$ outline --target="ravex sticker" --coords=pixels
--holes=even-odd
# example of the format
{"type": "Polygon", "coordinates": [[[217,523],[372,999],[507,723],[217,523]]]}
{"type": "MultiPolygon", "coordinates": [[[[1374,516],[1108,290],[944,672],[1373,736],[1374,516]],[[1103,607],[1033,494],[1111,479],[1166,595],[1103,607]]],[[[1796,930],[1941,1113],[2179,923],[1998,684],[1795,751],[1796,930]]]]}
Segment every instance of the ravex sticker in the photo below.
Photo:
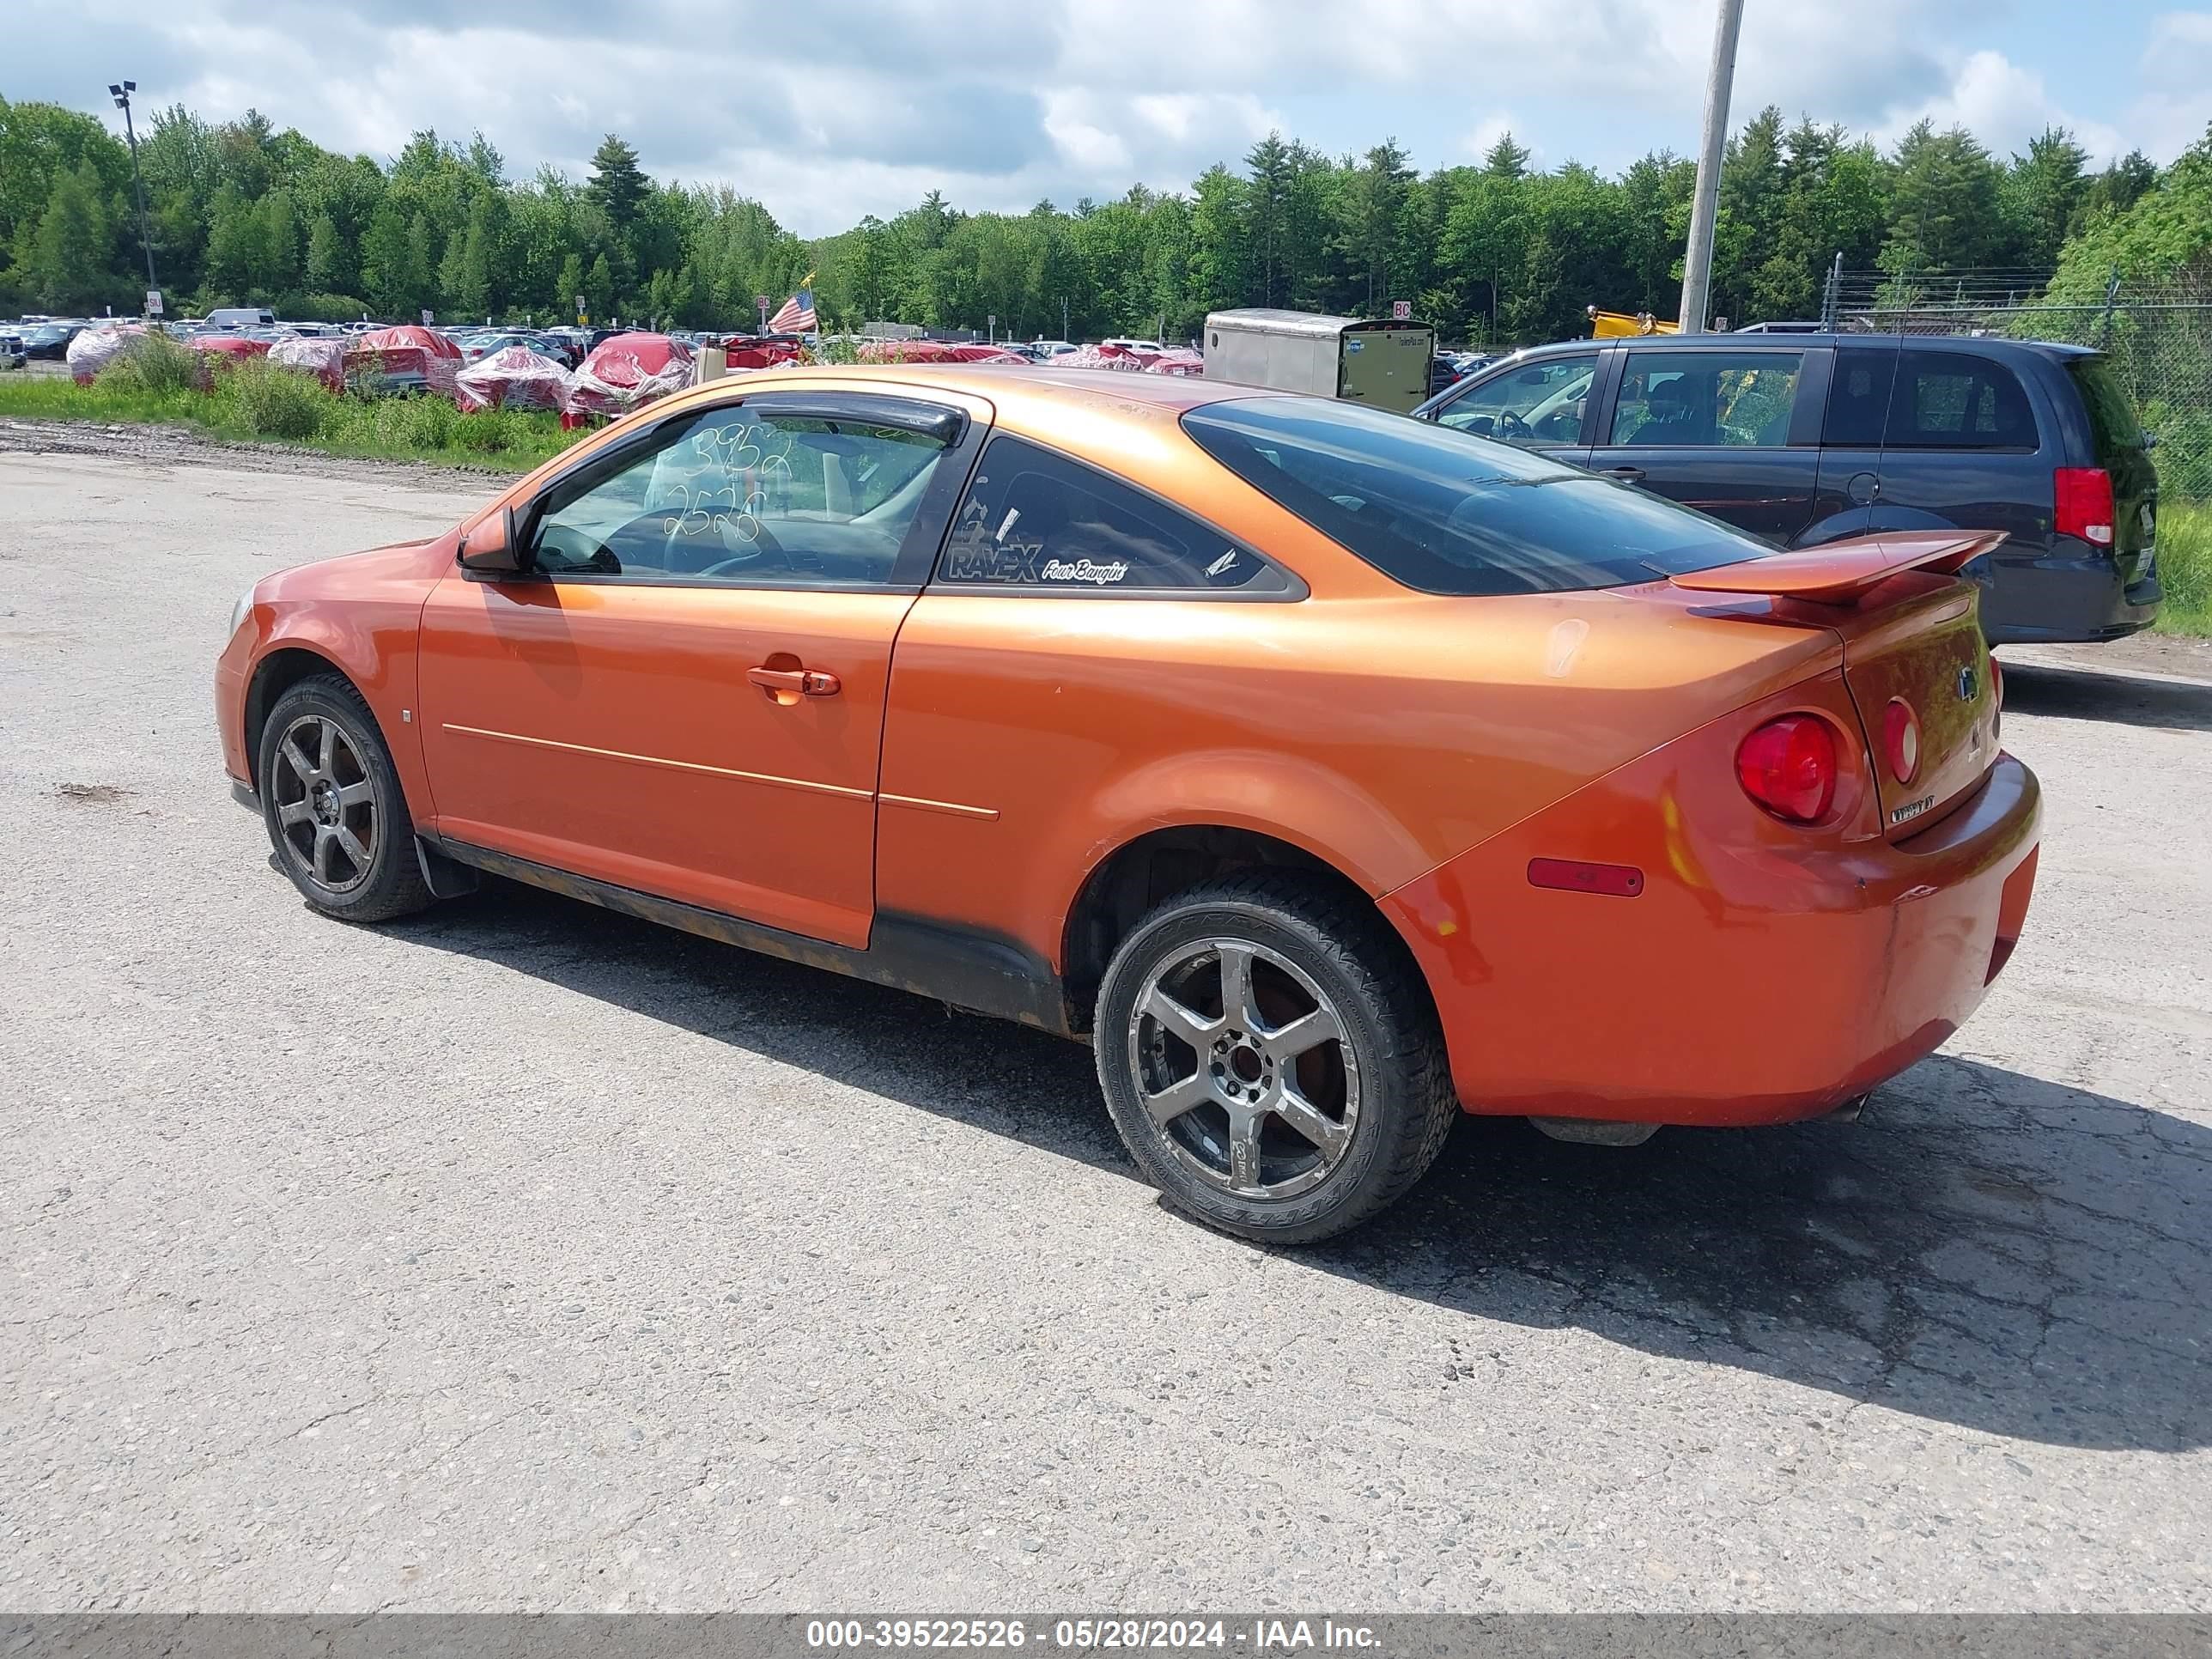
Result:
{"type": "Polygon", "coordinates": [[[1121,582],[1130,568],[1125,562],[1095,563],[1087,557],[1073,562],[1057,559],[1048,561],[1042,571],[1046,580],[1082,582],[1102,586],[1121,582]]]}

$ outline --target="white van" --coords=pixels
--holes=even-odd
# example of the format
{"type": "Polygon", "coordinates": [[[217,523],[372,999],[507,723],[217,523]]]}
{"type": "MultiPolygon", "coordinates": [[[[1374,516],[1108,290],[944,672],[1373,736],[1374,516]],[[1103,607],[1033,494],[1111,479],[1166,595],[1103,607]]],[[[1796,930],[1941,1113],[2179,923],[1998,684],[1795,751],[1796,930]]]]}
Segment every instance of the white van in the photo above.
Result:
{"type": "Polygon", "coordinates": [[[276,321],[273,312],[266,308],[247,307],[223,307],[211,310],[204,319],[204,326],[212,329],[234,330],[270,325],[276,321]]]}

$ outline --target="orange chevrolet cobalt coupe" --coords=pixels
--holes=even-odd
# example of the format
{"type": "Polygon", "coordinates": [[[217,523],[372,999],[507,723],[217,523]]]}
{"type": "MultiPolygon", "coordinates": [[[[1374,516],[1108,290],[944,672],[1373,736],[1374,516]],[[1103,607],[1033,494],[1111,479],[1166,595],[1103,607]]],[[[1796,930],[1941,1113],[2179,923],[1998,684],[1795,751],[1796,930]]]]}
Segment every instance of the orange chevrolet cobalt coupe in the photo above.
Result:
{"type": "Polygon", "coordinates": [[[1375,1214],[1422,1176],[1457,1112],[1525,1115],[1563,1138],[1631,1143],[1662,1124],[1755,1126],[1837,1112],[1938,1046],[1972,1012],[2020,936],[2037,862],[2039,786],[1998,744],[1999,686],[1960,566],[1990,544],[1955,532],[1867,538],[1784,554],[1669,502],[1513,448],[1350,404],[1188,380],[979,368],[787,370],[714,383],[653,406],[550,463],[450,534],[271,575],[241,600],[216,678],[226,768],[262,812],[279,865],[319,910],[363,923],[404,915],[495,873],[700,933],[1089,1040],[1111,1115],[1139,1166],[1178,1208],[1213,1226],[1267,1242],[1319,1240],[1375,1214]]]}

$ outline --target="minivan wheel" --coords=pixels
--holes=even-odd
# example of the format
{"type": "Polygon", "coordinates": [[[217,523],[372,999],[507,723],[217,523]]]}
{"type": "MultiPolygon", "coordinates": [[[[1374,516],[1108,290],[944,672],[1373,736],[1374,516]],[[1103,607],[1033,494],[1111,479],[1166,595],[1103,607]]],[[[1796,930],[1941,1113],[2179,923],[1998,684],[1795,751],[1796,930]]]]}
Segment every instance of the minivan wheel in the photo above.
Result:
{"type": "Polygon", "coordinates": [[[1124,1145],[1170,1204],[1209,1225],[1260,1242],[1312,1243],[1359,1224],[1404,1194],[1432,1163],[1457,1113],[1439,1032],[1419,973],[1379,916],[1292,872],[1268,872],[1209,884],[1172,897],[1139,924],[1117,949],[1102,984],[1092,1036],[1103,1090],[1124,1145]]]}
{"type": "Polygon", "coordinates": [[[332,917],[364,922],[386,920],[422,909],[432,901],[416,854],[413,828],[395,768],[367,703],[350,684],[337,675],[316,675],[288,689],[271,709],[260,735],[258,777],[264,820],[277,864],[313,906],[332,917]]]}

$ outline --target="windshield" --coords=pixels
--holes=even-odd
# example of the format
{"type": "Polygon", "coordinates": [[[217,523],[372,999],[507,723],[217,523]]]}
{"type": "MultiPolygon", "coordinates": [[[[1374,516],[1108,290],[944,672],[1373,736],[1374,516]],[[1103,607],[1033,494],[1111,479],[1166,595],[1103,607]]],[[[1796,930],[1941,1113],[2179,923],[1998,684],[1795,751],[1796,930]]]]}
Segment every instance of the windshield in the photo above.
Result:
{"type": "Polygon", "coordinates": [[[1431,594],[1486,595],[1561,592],[1637,583],[1763,556],[1774,550],[1726,525],[1639,489],[1510,447],[1356,404],[1320,398],[1267,398],[1212,404],[1186,412],[1182,424],[1206,452],[1282,506],[1400,583],[1431,594]]]}

